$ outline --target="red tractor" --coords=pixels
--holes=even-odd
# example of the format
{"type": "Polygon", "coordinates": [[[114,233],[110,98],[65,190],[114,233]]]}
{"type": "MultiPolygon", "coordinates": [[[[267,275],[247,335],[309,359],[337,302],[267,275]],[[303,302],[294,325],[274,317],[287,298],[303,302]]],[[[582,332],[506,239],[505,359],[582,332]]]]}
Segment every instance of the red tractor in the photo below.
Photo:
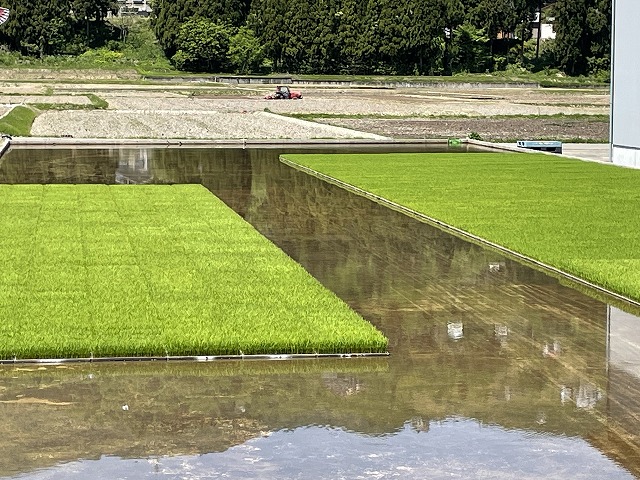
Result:
{"type": "Polygon", "coordinates": [[[290,90],[288,86],[277,86],[275,93],[267,95],[263,98],[268,99],[302,99],[302,93],[290,90]]]}

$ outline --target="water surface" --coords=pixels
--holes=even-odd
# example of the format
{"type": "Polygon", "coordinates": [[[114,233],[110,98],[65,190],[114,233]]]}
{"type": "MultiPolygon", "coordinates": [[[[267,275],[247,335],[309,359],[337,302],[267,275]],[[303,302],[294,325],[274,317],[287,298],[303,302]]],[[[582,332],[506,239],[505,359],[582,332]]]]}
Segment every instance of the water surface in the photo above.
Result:
{"type": "Polygon", "coordinates": [[[278,163],[279,149],[164,149],[42,150],[10,150],[0,161],[0,183],[202,183],[390,337],[390,358],[193,364],[158,363],[51,367],[6,367],[0,370],[1,441],[0,476],[24,478],[456,478],[632,478],[640,473],[640,343],[637,312],[593,298],[542,273],[278,163]]]}

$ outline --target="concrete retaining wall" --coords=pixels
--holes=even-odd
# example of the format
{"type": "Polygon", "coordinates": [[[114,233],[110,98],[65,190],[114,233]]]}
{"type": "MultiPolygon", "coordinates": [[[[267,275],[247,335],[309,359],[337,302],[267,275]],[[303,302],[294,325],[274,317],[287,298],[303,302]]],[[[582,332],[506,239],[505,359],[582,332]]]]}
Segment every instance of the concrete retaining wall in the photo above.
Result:
{"type": "Polygon", "coordinates": [[[539,88],[539,84],[522,82],[515,83],[503,82],[498,83],[488,82],[447,82],[429,81],[425,82],[415,81],[368,81],[346,80],[324,80],[300,79],[289,76],[215,76],[175,76],[170,77],[160,76],[145,76],[146,80],[173,82],[198,82],[238,84],[247,85],[282,85],[293,84],[311,86],[326,86],[362,88],[446,88],[471,89],[531,88],[539,88]]]}
{"type": "Polygon", "coordinates": [[[616,165],[634,168],[640,168],[640,148],[630,148],[616,145],[612,145],[611,152],[611,156],[612,162],[616,165]]]}

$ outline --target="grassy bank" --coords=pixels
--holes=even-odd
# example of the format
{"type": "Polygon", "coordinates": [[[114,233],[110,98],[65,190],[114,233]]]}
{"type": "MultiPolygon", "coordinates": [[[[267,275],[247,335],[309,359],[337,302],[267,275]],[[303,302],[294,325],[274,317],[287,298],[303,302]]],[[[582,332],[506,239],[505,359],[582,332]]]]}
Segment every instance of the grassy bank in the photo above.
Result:
{"type": "Polygon", "coordinates": [[[13,136],[29,136],[32,125],[37,115],[35,110],[26,106],[16,106],[9,112],[0,119],[0,132],[6,134],[13,136]]]}
{"type": "Polygon", "coordinates": [[[85,94],[90,99],[91,104],[44,103],[33,103],[26,105],[18,105],[0,119],[0,133],[15,136],[30,136],[33,123],[40,112],[47,110],[85,110],[104,109],[108,108],[108,103],[103,99],[93,94],[85,94]]]}
{"type": "Polygon", "coordinates": [[[186,186],[0,185],[0,320],[0,358],[40,358],[121,356],[363,352],[386,350],[386,338],[322,286],[303,269],[201,186],[186,186]]]}
{"type": "Polygon", "coordinates": [[[640,171],[538,154],[505,153],[501,154],[440,154],[286,155],[286,158],[438,219],[489,240],[640,301],[640,219],[637,214],[640,209],[640,171]]]}

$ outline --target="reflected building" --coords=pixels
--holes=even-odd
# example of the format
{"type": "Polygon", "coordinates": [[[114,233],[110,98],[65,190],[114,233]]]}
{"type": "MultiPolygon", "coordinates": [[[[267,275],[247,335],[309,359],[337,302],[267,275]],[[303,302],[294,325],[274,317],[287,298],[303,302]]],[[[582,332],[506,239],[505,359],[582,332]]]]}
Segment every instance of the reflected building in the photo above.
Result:
{"type": "Polygon", "coordinates": [[[449,337],[453,340],[458,340],[464,337],[464,326],[462,322],[447,322],[447,333],[449,337]]]}
{"type": "Polygon", "coordinates": [[[640,445],[640,318],[610,305],[608,312],[607,321],[608,339],[607,350],[608,364],[606,394],[607,414],[625,434],[630,444],[621,444],[619,448],[625,450],[627,456],[639,458],[640,445]]]}
{"type": "Polygon", "coordinates": [[[608,364],[610,368],[614,368],[636,378],[640,381],[640,320],[637,316],[633,315],[613,306],[608,306],[607,319],[608,339],[607,350],[608,364]]]}
{"type": "Polygon", "coordinates": [[[149,150],[144,148],[139,149],[123,149],[118,152],[118,166],[115,172],[115,183],[120,184],[142,184],[151,183],[154,178],[150,167],[149,156],[149,150]]]}

